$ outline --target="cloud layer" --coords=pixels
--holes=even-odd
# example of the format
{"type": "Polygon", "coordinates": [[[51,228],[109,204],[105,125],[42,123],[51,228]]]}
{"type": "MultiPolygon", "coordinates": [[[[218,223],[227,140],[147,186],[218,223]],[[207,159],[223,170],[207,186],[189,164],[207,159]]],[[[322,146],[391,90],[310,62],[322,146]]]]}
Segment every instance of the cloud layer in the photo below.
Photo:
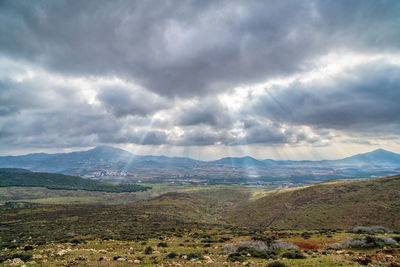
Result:
{"type": "Polygon", "coordinates": [[[400,77],[400,3],[396,1],[309,1],[138,1],[90,1],[80,2],[60,1],[2,1],[0,11],[0,147],[4,155],[15,148],[29,147],[33,149],[95,146],[99,144],[131,144],[157,146],[244,146],[250,144],[279,147],[290,146],[327,146],[338,143],[358,142],[367,144],[396,139],[400,134],[400,77]]]}

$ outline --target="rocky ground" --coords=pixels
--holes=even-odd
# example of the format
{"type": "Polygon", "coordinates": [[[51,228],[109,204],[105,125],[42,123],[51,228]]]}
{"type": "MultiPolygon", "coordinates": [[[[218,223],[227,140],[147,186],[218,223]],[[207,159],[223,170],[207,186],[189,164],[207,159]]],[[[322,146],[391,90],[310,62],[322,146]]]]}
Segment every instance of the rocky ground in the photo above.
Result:
{"type": "Polygon", "coordinates": [[[400,247],[397,242],[398,234],[378,233],[350,233],[340,230],[302,231],[293,231],[249,230],[234,228],[212,228],[178,230],[174,233],[144,240],[132,241],[104,240],[91,236],[79,236],[69,232],[70,239],[63,242],[50,242],[39,245],[31,245],[25,244],[15,247],[11,246],[3,248],[1,252],[2,266],[148,266],[268,266],[277,261],[289,266],[358,266],[362,265],[375,266],[400,266],[400,247]],[[378,243],[383,240],[395,240],[392,244],[378,243]],[[359,240],[363,240],[368,236],[367,241],[360,244],[359,240]],[[356,247],[347,247],[354,243],[356,247]]]}

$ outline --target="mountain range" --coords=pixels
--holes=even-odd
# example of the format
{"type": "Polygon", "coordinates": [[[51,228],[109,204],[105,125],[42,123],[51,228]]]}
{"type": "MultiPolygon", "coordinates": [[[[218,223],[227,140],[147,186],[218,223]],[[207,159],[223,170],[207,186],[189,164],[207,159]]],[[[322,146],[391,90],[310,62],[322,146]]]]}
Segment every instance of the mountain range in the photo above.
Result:
{"type": "Polygon", "coordinates": [[[349,178],[381,176],[400,173],[400,154],[380,149],[370,152],[336,160],[306,161],[273,160],[269,159],[259,160],[249,156],[243,157],[227,157],[212,161],[202,161],[184,157],[148,156],[135,155],[127,151],[109,146],[100,146],[89,150],[66,153],[59,153],[53,154],[39,153],[17,156],[0,156],[0,168],[22,168],[39,172],[50,172],[93,177],[106,177],[129,176],[140,178],[150,177],[160,179],[173,177],[188,178],[214,177],[236,178],[249,176],[274,178],[291,177],[303,177],[307,173],[307,177],[314,176],[337,178],[349,178]]]}

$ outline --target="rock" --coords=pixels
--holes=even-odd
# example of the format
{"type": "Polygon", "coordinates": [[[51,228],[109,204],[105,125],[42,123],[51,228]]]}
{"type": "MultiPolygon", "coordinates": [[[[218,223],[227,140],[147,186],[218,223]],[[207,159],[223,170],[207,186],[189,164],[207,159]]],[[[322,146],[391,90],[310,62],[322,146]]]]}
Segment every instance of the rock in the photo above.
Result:
{"type": "Polygon", "coordinates": [[[362,265],[370,265],[368,264],[372,263],[371,257],[366,256],[363,256],[359,257],[355,260],[362,265]]]}
{"type": "Polygon", "coordinates": [[[19,266],[23,264],[24,264],[24,260],[23,262],[20,258],[16,258],[12,259],[12,260],[10,264],[12,266],[19,266]]]}
{"type": "Polygon", "coordinates": [[[82,256],[77,256],[79,257],[75,258],[75,260],[84,261],[86,260],[86,257],[82,256]]]}
{"type": "Polygon", "coordinates": [[[39,254],[35,254],[31,257],[34,259],[42,259],[43,257],[43,256],[39,254]]]}
{"type": "Polygon", "coordinates": [[[356,233],[392,233],[392,231],[386,228],[387,227],[379,226],[366,227],[364,226],[360,226],[352,229],[351,232],[356,233]]]}
{"type": "Polygon", "coordinates": [[[137,259],[132,262],[135,264],[140,264],[141,262],[141,261],[137,259]]]}
{"type": "Polygon", "coordinates": [[[77,234],[73,232],[70,232],[65,234],[67,235],[65,236],[70,237],[74,237],[78,235],[79,234],[77,234]]]}
{"type": "Polygon", "coordinates": [[[63,250],[58,251],[56,255],[59,256],[64,256],[68,251],[63,249],[63,250]]]}
{"type": "Polygon", "coordinates": [[[126,261],[126,259],[122,257],[121,257],[116,260],[118,261],[126,261]]]}

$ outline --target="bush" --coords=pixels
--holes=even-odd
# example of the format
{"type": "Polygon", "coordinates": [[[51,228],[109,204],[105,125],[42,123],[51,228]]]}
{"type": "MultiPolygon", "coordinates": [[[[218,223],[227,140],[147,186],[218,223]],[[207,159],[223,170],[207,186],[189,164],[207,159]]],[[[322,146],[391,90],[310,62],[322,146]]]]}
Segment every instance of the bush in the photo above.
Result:
{"type": "Polygon", "coordinates": [[[283,263],[278,261],[277,261],[270,263],[265,266],[267,267],[287,267],[286,264],[283,263]]]}
{"type": "Polygon", "coordinates": [[[85,243],[85,240],[81,239],[80,239],[74,238],[76,239],[73,239],[69,242],[71,243],[77,245],[75,244],[85,243]]]}
{"type": "Polygon", "coordinates": [[[230,254],[229,254],[227,258],[228,261],[233,262],[237,262],[235,261],[242,262],[246,260],[246,258],[242,255],[243,254],[239,252],[235,252],[230,254]]]}
{"type": "Polygon", "coordinates": [[[286,252],[281,255],[283,258],[292,259],[302,259],[307,258],[299,251],[290,251],[286,252]]]}
{"type": "Polygon", "coordinates": [[[151,246],[147,246],[149,247],[146,247],[144,253],[148,255],[153,253],[153,248],[151,246]]]}
{"type": "Polygon", "coordinates": [[[301,235],[301,237],[303,237],[305,239],[309,239],[311,237],[311,233],[307,232],[303,232],[301,235]]]}
{"type": "Polygon", "coordinates": [[[367,236],[363,237],[358,237],[349,239],[344,241],[338,245],[337,245],[332,248],[341,248],[345,247],[354,248],[374,248],[387,246],[391,246],[393,247],[398,245],[398,244],[394,239],[385,237],[367,236]]]}
{"type": "Polygon", "coordinates": [[[159,242],[157,246],[160,247],[168,247],[168,244],[165,242],[160,242],[160,244],[159,242]]]}
{"type": "Polygon", "coordinates": [[[263,241],[268,244],[272,243],[276,238],[275,236],[269,235],[262,235],[256,234],[258,235],[253,235],[251,239],[257,241],[263,241]]]}
{"type": "Polygon", "coordinates": [[[199,252],[191,252],[193,253],[189,253],[187,256],[188,261],[189,260],[196,259],[203,259],[203,257],[201,253],[199,252]]]}
{"type": "Polygon", "coordinates": [[[9,259],[19,258],[20,259],[25,262],[31,259],[32,258],[32,254],[26,253],[15,253],[11,255],[4,255],[0,256],[0,263],[5,261],[9,259]]]}
{"type": "Polygon", "coordinates": [[[231,253],[237,251],[240,247],[244,247],[256,250],[263,250],[267,251],[278,250],[293,249],[297,250],[300,248],[292,243],[279,241],[275,241],[271,243],[267,244],[263,241],[257,241],[251,240],[253,241],[243,241],[237,244],[227,244],[223,247],[226,254],[231,253]]]}
{"type": "Polygon", "coordinates": [[[169,253],[166,257],[168,259],[172,259],[177,257],[179,255],[177,253],[173,252],[169,253]]]}
{"type": "Polygon", "coordinates": [[[366,227],[364,226],[360,226],[352,229],[351,232],[356,233],[392,233],[392,231],[386,228],[387,227],[379,226],[366,227]]]}
{"type": "Polygon", "coordinates": [[[34,248],[30,245],[28,245],[24,247],[24,251],[32,250],[34,248]]]}
{"type": "Polygon", "coordinates": [[[218,242],[223,243],[228,241],[232,239],[229,237],[221,237],[218,241],[218,242]]]}
{"type": "Polygon", "coordinates": [[[243,255],[245,255],[250,254],[252,257],[266,259],[275,259],[277,254],[275,251],[258,250],[250,248],[244,247],[239,247],[237,251],[243,255]]]}

